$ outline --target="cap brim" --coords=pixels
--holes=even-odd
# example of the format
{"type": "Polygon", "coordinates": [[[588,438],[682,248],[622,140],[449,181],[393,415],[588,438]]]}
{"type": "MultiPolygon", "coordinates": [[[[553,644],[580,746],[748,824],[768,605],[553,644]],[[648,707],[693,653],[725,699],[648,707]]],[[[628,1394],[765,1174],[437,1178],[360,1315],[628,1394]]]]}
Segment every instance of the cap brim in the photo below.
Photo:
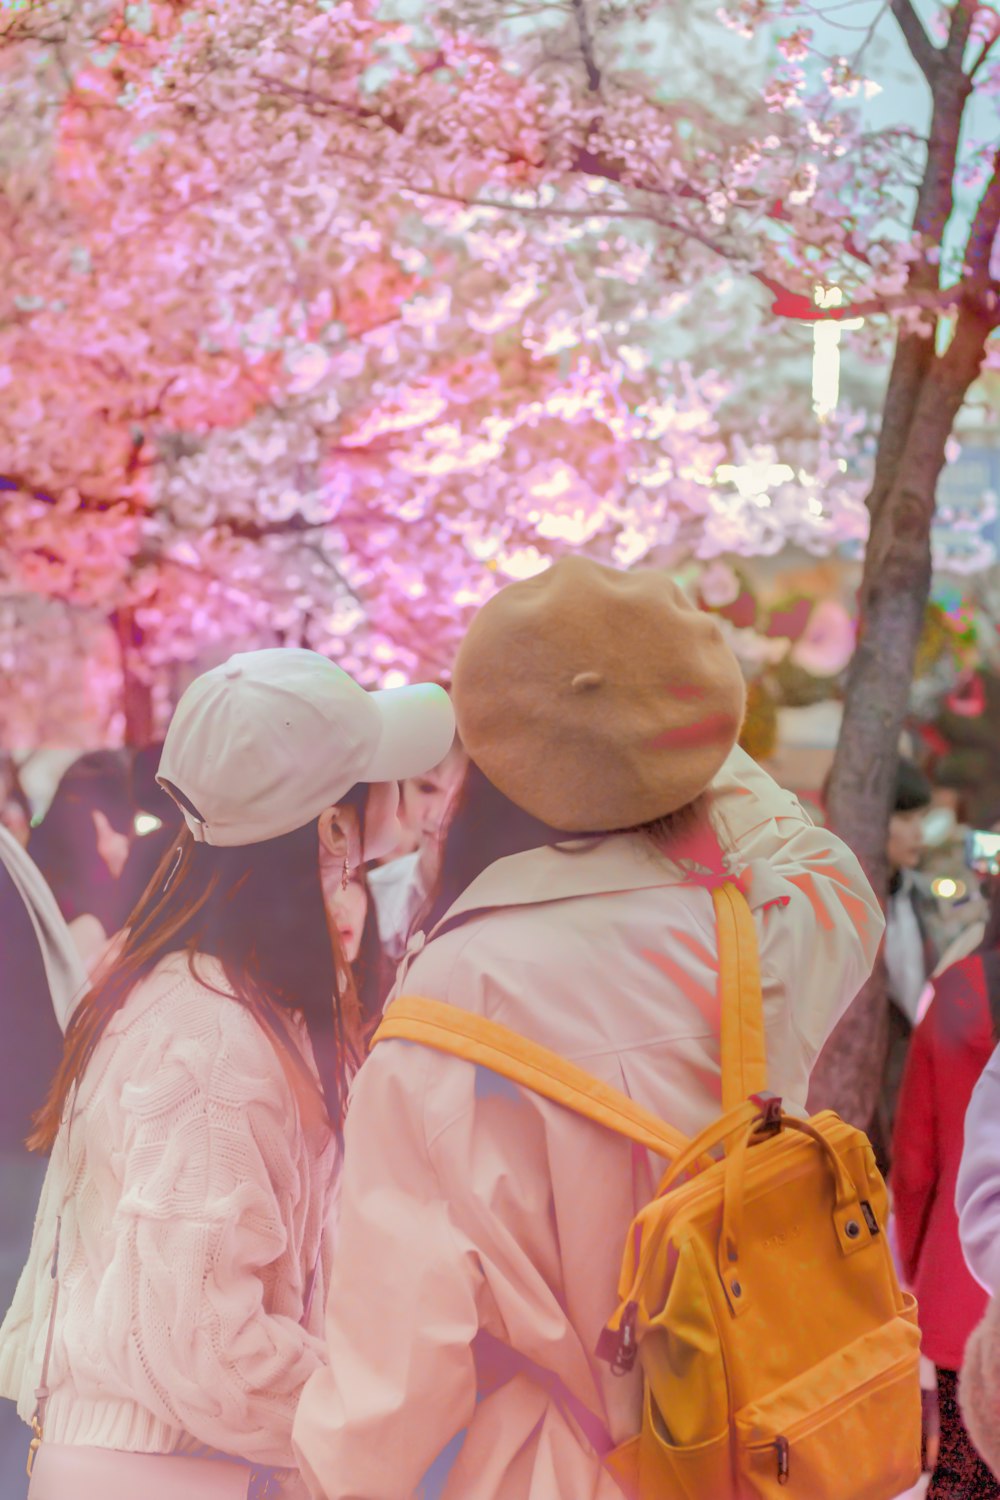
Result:
{"type": "Polygon", "coordinates": [[[367,767],[365,779],[370,782],[397,781],[423,774],[444,759],[453,744],[455,736],[455,716],[449,696],[441,687],[433,684],[417,684],[412,686],[374,691],[369,695],[375,704],[381,719],[381,736],[367,767]]]}

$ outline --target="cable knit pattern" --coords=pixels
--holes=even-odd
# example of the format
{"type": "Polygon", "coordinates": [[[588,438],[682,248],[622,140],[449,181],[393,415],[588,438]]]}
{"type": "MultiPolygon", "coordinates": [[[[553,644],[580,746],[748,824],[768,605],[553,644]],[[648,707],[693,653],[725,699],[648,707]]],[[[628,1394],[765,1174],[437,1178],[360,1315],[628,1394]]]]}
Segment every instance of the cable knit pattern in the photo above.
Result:
{"type": "MultiPolygon", "coordinates": [[[[29,1260],[0,1333],[0,1395],[15,1399],[26,1422],[34,1408],[51,1304],[50,1264],[58,1213],[63,1214],[59,1272],[60,1294],[52,1359],[46,1437],[51,1441],[155,1452],[186,1450],[201,1445],[277,1466],[291,1466],[291,1425],[302,1386],[326,1359],[321,1334],[327,1264],[321,1264],[307,1329],[301,1325],[307,1285],[334,1195],[335,1148],[329,1132],[315,1120],[302,1124],[291,1084],[269,1037],[246,1009],[210,986],[226,987],[219,965],[199,957],[195,979],[184,957],[174,954],[137,987],[103,1035],[83,1079],[71,1128],[63,1121],[40,1200],[29,1260]]],[[[303,1026],[298,1040],[311,1057],[303,1026]]]]}

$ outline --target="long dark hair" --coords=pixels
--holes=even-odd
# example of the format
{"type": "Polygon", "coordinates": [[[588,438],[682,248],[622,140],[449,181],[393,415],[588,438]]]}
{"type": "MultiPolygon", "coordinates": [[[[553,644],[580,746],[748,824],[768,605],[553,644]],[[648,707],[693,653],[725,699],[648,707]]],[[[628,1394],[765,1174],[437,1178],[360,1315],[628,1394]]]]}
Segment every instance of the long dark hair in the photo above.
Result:
{"type": "Polygon", "coordinates": [[[168,849],[176,849],[183,823],[180,807],[155,780],[163,748],[162,741],[134,751],[130,769],[130,797],[134,815],[152,815],[159,825],[151,830],[136,827],[131,848],[116,885],[116,903],[112,925],[105,924],[107,932],[117,931],[124,925],[149,885],[168,849]]]}
{"type": "Polygon", "coordinates": [[[186,827],[166,856],[131,917],[120,946],[77,1007],[66,1034],[62,1061],[27,1144],[33,1150],[51,1150],[72,1088],[80,1080],[107,1025],[137,984],[169,953],[186,952],[193,971],[196,953],[218,959],[237,1002],[248,1009],[289,1056],[309,1087],[315,1087],[312,1075],[290,1035],[286,1018],[299,1011],[307,1027],[321,1079],[323,1098],[332,1128],[339,1135],[346,1099],[347,1078],[361,1056],[358,1005],[335,931],[327,921],[320,878],[316,822],[283,836],[250,846],[221,848],[195,842],[186,827]]]}
{"type": "MultiPolygon", "coordinates": [[[[430,932],[473,881],[493,863],[505,857],[532,849],[588,838],[597,841],[610,833],[585,834],[554,828],[517,806],[487,778],[474,762],[470,761],[446,825],[438,878],[428,902],[415,921],[414,928],[430,932]]],[[[640,832],[656,846],[679,857],[703,860],[706,853],[696,836],[707,827],[704,796],[700,796],[683,808],[641,825],[614,830],[613,833],[640,832]]]]}
{"type": "MultiPolygon", "coordinates": [[[[367,903],[357,956],[350,967],[358,1003],[361,1025],[367,1039],[381,1018],[383,1003],[392,982],[392,970],[379,932],[376,907],[366,873],[362,872],[367,903]]],[[[370,786],[366,783],[359,783],[339,799],[339,806],[352,806],[357,814],[362,850],[365,842],[366,818],[370,786]]]]}
{"type": "Polygon", "coordinates": [[[357,955],[351,967],[363,1027],[366,1038],[372,1033],[381,1018],[384,1002],[392,983],[393,971],[379,933],[375,902],[366,876],[364,878],[368,902],[357,955]]]}

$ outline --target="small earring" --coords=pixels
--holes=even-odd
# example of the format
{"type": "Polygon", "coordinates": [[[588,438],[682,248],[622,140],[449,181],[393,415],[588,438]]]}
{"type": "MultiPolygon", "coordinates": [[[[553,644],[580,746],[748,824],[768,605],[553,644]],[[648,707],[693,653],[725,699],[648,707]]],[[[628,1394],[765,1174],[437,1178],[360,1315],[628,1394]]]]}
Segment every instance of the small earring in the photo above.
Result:
{"type": "Polygon", "coordinates": [[[349,885],[350,873],[349,859],[345,856],[343,864],[341,883],[341,889],[346,891],[349,885]]]}

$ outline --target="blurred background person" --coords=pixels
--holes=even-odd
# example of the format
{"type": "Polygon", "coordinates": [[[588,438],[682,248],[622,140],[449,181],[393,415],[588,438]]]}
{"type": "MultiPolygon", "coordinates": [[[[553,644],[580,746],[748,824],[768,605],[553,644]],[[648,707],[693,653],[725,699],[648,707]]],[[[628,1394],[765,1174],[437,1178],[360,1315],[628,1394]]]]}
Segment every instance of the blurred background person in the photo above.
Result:
{"type": "MultiPolygon", "coordinates": [[[[73,1005],[86,988],[86,976],[65,923],[39,871],[9,830],[0,828],[0,950],[3,956],[0,991],[3,1043],[0,1064],[0,1321],[8,1311],[29,1246],[47,1160],[29,1152],[25,1144],[35,1113],[43,1107],[49,1084],[62,1056],[62,1031],[73,1005]]],[[[0,1496],[13,1500],[26,1489],[24,1428],[12,1403],[0,1400],[0,1496]]]]}
{"type": "Polygon", "coordinates": [[[32,811],[30,803],[22,785],[16,761],[10,753],[0,753],[0,824],[8,830],[22,847],[27,847],[31,831],[32,811]]]}
{"type": "Polygon", "coordinates": [[[119,928],[119,881],[131,847],[134,817],[130,791],[128,758],[124,751],[104,750],[87,753],[74,761],[64,773],[42,821],[32,832],[28,849],[50,887],[69,926],[85,965],[92,970],[105,950],[108,938],[119,928]]]}
{"type": "Polygon", "coordinates": [[[898,764],[886,851],[889,879],[884,950],[889,999],[889,1042],[876,1114],[870,1133],[880,1169],[887,1175],[890,1167],[892,1134],[897,1101],[907,1051],[927,980],[938,960],[933,934],[934,899],[929,886],[917,873],[924,847],[924,818],[930,807],[932,787],[916,763],[902,757],[898,764]]]}
{"type": "MultiPolygon", "coordinates": [[[[970,901],[968,922],[951,940],[939,960],[936,972],[940,971],[972,953],[983,944],[988,925],[991,881],[989,875],[985,877],[978,873],[974,863],[969,863],[966,856],[966,846],[963,840],[963,864],[964,876],[970,883],[981,882],[979,886],[980,901],[970,901]]],[[[990,811],[977,829],[967,830],[968,834],[985,833],[1000,835],[1000,808],[995,808],[990,811]]]]}
{"type": "Polygon", "coordinates": [[[923,1355],[935,1365],[939,1418],[939,1449],[928,1496],[932,1500],[997,1500],[1000,1487],[974,1448],[962,1421],[956,1393],[968,1338],[986,1310],[987,1295],[967,1269],[961,1247],[955,1197],[966,1113],[974,1089],[993,1051],[1000,1013],[1000,878],[989,879],[989,919],[980,950],[943,970],[931,983],[932,1001],[912,1034],[901,1084],[893,1135],[891,1176],[896,1242],[903,1276],[918,1298],[923,1355]]]}
{"type": "Polygon", "coordinates": [[[449,813],[466,771],[469,759],[458,737],[443,760],[424,776],[410,779],[400,784],[400,818],[405,838],[416,839],[416,848],[369,871],[369,883],[382,944],[389,959],[394,963],[401,957],[414,924],[436,884],[440,861],[441,844],[449,813]]]}

